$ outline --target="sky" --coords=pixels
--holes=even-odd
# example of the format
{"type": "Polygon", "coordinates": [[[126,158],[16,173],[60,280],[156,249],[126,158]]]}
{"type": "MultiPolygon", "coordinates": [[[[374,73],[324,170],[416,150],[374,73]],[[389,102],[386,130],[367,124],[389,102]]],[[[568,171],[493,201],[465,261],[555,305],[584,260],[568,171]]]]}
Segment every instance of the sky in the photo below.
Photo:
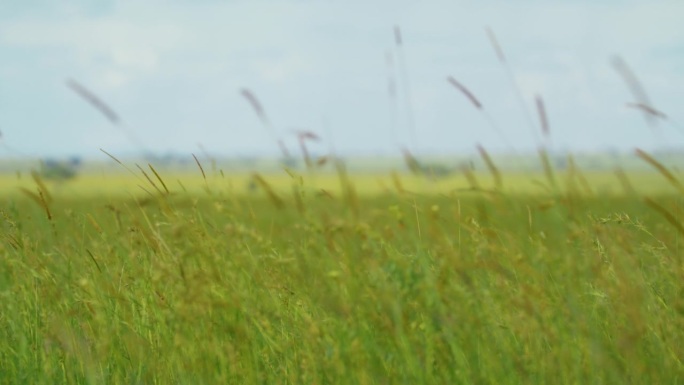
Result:
{"type": "Polygon", "coordinates": [[[534,150],[543,140],[535,98],[542,98],[551,132],[548,145],[557,150],[588,151],[608,149],[625,150],[684,145],[684,50],[684,1],[593,1],[490,0],[471,1],[345,0],[260,0],[36,1],[4,0],[0,4],[0,157],[21,155],[47,157],[102,157],[101,148],[113,154],[133,154],[140,151],[185,155],[202,151],[228,156],[278,156],[278,137],[294,153],[297,149],[296,129],[315,132],[322,140],[309,144],[315,153],[399,155],[402,147],[419,154],[455,154],[474,151],[478,143],[493,152],[534,150]],[[619,55],[647,92],[651,105],[669,118],[652,127],[639,110],[625,106],[638,101],[611,61],[619,55]],[[66,84],[70,78],[90,91],[120,116],[120,124],[114,124],[66,84]],[[260,101],[271,126],[265,126],[240,91],[247,87],[260,101]],[[482,105],[481,111],[446,80],[449,75],[469,89],[482,105]],[[501,63],[485,29],[492,29],[504,54],[506,66],[501,63]],[[396,46],[394,27],[399,26],[403,44],[396,46]],[[394,96],[388,91],[390,79],[396,84],[394,96]]]}

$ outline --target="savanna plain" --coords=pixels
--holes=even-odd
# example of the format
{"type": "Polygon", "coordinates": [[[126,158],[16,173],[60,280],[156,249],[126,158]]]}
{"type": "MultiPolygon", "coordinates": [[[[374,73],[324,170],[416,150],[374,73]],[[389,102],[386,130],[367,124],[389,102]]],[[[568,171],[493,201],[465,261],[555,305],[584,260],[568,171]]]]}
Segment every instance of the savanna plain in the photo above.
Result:
{"type": "Polygon", "coordinates": [[[439,180],[403,173],[367,175],[348,174],[341,165],[331,172],[292,171],[260,175],[228,175],[208,168],[186,176],[146,167],[115,175],[83,175],[63,184],[42,180],[37,173],[2,177],[0,281],[0,383],[7,384],[676,384],[684,382],[684,296],[682,192],[678,174],[642,153],[654,172],[589,174],[573,168],[525,176],[470,171],[439,180]]]}

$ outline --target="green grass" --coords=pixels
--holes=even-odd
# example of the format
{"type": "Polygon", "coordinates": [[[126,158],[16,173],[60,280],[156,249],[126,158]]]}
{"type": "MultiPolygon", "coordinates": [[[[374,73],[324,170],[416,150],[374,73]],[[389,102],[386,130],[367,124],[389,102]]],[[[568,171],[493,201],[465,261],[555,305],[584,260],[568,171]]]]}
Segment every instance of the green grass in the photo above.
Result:
{"type": "Polygon", "coordinates": [[[199,176],[184,179],[161,175],[173,194],[161,195],[147,182],[124,176],[117,183],[97,184],[100,176],[50,188],[44,202],[30,176],[3,181],[5,191],[0,216],[3,236],[0,251],[0,384],[74,384],[253,384],[534,384],[675,384],[684,382],[684,279],[679,221],[683,203],[657,175],[630,176],[638,192],[643,180],[652,181],[646,191],[668,217],[637,195],[619,194],[619,183],[589,176],[590,184],[611,183],[611,191],[586,191],[566,187],[554,194],[529,181],[522,189],[522,176],[503,176],[508,193],[468,192],[465,179],[435,182],[402,177],[403,193],[389,176],[351,176],[356,190],[330,176],[264,178],[285,206],[262,192],[245,194],[246,177],[212,176],[207,184],[199,176]],[[36,193],[32,196],[19,192],[17,184],[36,193]]]}

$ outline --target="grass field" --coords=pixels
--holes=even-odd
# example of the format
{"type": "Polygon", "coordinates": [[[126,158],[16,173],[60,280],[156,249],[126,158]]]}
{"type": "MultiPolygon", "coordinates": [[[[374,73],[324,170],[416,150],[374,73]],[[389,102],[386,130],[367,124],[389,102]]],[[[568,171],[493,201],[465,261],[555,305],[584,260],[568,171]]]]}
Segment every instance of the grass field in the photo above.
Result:
{"type": "Polygon", "coordinates": [[[0,384],[399,384],[675,384],[684,383],[684,272],[682,262],[682,199],[676,185],[658,173],[628,174],[629,184],[612,174],[556,174],[553,182],[545,175],[503,175],[503,187],[497,191],[486,173],[434,181],[408,175],[265,175],[258,178],[248,175],[155,175],[148,169],[147,174],[89,175],[57,186],[22,174],[0,179],[2,234],[0,255],[0,384]]]}

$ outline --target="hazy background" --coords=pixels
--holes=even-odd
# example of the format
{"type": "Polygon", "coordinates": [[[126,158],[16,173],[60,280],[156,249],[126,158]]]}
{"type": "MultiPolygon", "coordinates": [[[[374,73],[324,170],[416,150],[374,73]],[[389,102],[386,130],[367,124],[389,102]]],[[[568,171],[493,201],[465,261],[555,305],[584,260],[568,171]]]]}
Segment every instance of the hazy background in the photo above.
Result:
{"type": "Polygon", "coordinates": [[[0,127],[3,142],[16,152],[0,147],[0,157],[18,155],[103,157],[99,147],[120,155],[140,151],[123,132],[65,86],[65,80],[71,77],[98,95],[122,117],[124,128],[134,132],[151,152],[185,154],[198,151],[198,144],[217,155],[278,155],[278,148],[238,90],[246,86],[258,96],[272,122],[294,152],[295,138],[290,129],[302,127],[318,133],[326,140],[313,151],[325,152],[332,141],[337,151],[346,154],[399,154],[398,147],[405,146],[418,153],[455,153],[472,150],[477,142],[494,152],[507,148],[482,115],[444,79],[450,74],[472,90],[519,151],[536,147],[531,129],[510,82],[484,31],[488,25],[496,33],[537,127],[533,98],[538,93],[545,99],[555,148],[575,151],[684,145],[684,136],[669,125],[661,123],[656,136],[639,112],[624,106],[634,98],[609,61],[615,53],[624,58],[644,86],[654,105],[679,125],[684,97],[684,1],[429,1],[280,0],[242,1],[0,1],[0,127]],[[394,119],[388,91],[387,52],[396,56],[393,25],[400,25],[418,141],[412,143],[407,122],[406,91],[395,60],[394,74],[398,82],[398,110],[394,119]]]}

